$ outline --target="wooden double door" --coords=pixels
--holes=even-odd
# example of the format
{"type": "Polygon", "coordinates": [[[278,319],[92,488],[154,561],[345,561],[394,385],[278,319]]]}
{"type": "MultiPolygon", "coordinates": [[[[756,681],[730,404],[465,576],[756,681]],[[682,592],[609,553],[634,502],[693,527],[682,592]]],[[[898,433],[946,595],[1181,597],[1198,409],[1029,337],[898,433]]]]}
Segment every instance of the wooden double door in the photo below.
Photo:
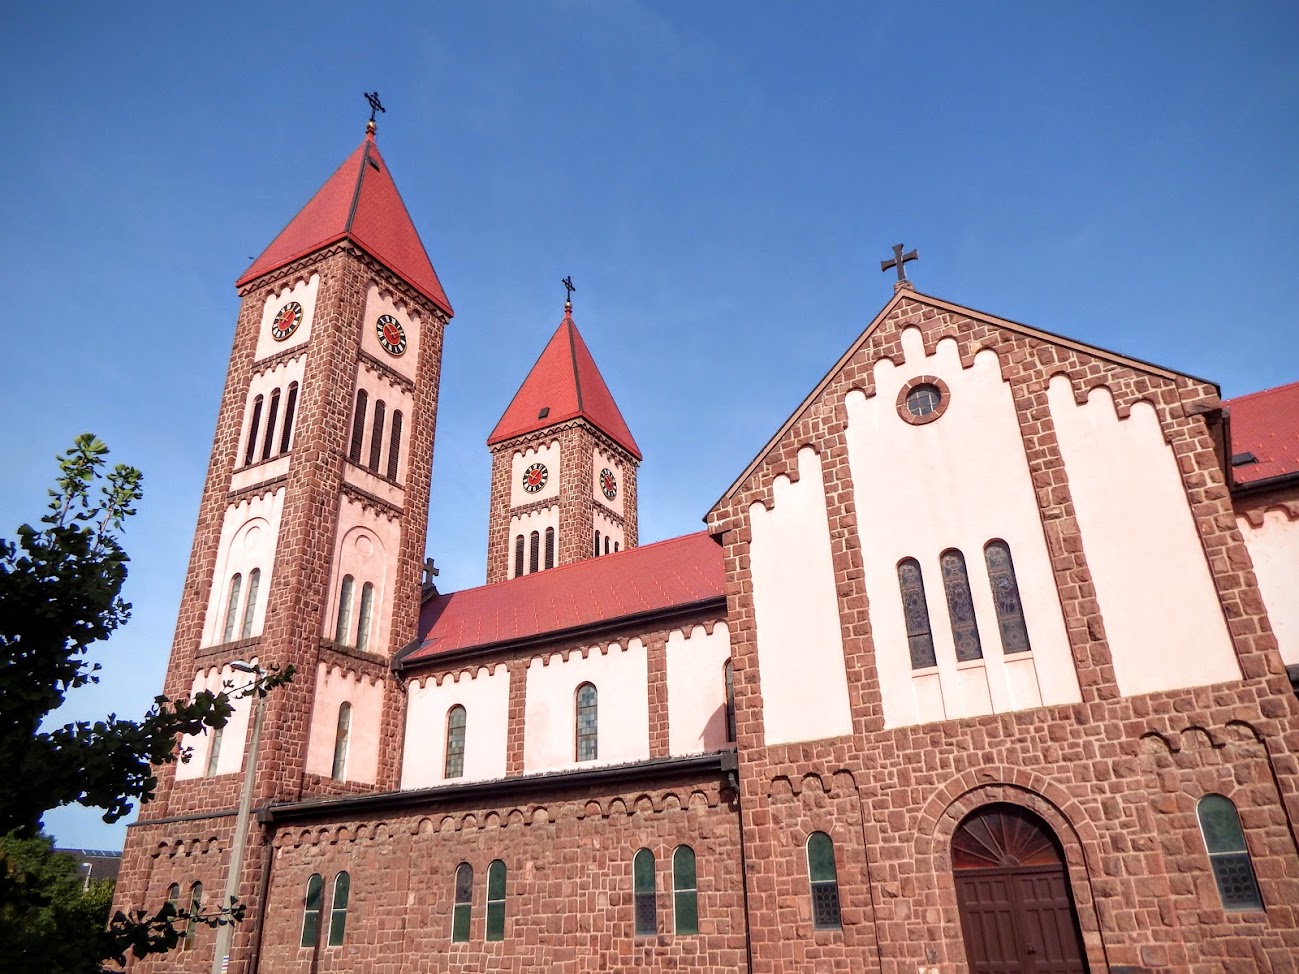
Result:
{"type": "Polygon", "coordinates": [[[1040,818],[1014,804],[993,804],[975,811],[962,822],[952,841],[952,859],[962,930],[971,974],[1087,974],[1088,969],[1063,854],[1056,837],[1040,818]]]}

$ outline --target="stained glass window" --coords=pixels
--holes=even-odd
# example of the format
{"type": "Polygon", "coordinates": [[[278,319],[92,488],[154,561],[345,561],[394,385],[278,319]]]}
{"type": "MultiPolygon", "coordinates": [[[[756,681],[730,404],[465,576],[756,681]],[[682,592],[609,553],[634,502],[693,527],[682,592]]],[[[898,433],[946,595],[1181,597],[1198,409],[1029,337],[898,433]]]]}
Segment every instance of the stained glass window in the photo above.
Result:
{"type": "Polygon", "coordinates": [[[814,929],[841,929],[839,894],[833,842],[825,832],[813,832],[806,843],[814,929]]]}
{"type": "Polygon", "coordinates": [[[452,942],[468,942],[470,938],[470,929],[473,877],[473,869],[470,864],[462,862],[458,867],[455,876],[454,900],[452,930],[452,942]]]}
{"type": "Polygon", "coordinates": [[[900,562],[897,567],[912,668],[917,669],[936,666],[936,659],[926,598],[920,566],[914,558],[908,558],[900,562]]]}
{"type": "Polygon", "coordinates": [[[248,590],[244,610],[240,638],[247,639],[252,635],[253,625],[260,580],[260,569],[253,569],[248,575],[248,590]]]}
{"type": "Polygon", "coordinates": [[[336,730],[336,736],[331,775],[334,780],[344,780],[350,744],[350,727],[352,712],[352,706],[349,702],[345,702],[340,705],[336,730]]]}
{"type": "Polygon", "coordinates": [[[358,390],[356,400],[351,439],[348,456],[352,462],[360,463],[361,457],[368,397],[365,390],[358,390]]]}
{"type": "Polygon", "coordinates": [[[488,866],[487,887],[487,904],[486,941],[501,941],[505,939],[506,901],[506,867],[503,861],[495,860],[488,866]]]}
{"type": "Polygon", "coordinates": [[[727,741],[732,742],[737,741],[733,667],[732,661],[728,659],[724,667],[724,675],[726,699],[726,709],[727,741]]]}
{"type": "Polygon", "coordinates": [[[374,585],[367,581],[362,587],[358,620],[356,644],[357,651],[367,651],[369,642],[373,609],[374,591],[374,585]]]}
{"type": "Polygon", "coordinates": [[[335,881],[331,906],[330,923],[327,943],[329,947],[339,946],[344,944],[348,904],[350,892],[350,875],[345,871],[337,874],[335,881]]]}
{"type": "Polygon", "coordinates": [[[954,642],[958,662],[980,659],[983,657],[965,561],[961,551],[951,548],[941,556],[940,563],[954,642]]]}
{"type": "Polygon", "coordinates": [[[673,890],[674,932],[678,935],[692,935],[699,933],[698,918],[698,900],[695,853],[690,846],[682,845],[675,850],[673,857],[673,890]]]}
{"type": "Polygon", "coordinates": [[[1230,911],[1259,910],[1264,908],[1242,827],[1234,804],[1223,795],[1211,794],[1203,797],[1198,803],[1197,813],[1204,841],[1223,908],[1230,911]]]}
{"type": "Polygon", "coordinates": [[[598,697],[596,688],[590,683],[583,683],[576,692],[576,760],[581,761],[595,760],[598,755],[598,697]]]}
{"type": "Polygon", "coordinates": [[[995,606],[1004,653],[1008,654],[1028,651],[1030,647],[1023,610],[1010,551],[1007,542],[995,540],[985,545],[985,558],[995,606]]]}
{"type": "Polygon", "coordinates": [[[657,935],[657,924],[655,866],[653,853],[649,850],[642,848],[636,854],[633,861],[633,891],[635,935],[640,937],[657,935]]]}
{"type": "Polygon", "coordinates": [[[906,405],[909,412],[916,417],[921,417],[929,415],[936,411],[941,401],[941,392],[937,386],[930,383],[922,383],[911,389],[906,398],[906,405]]]}
{"type": "Polygon", "coordinates": [[[464,762],[466,723],[466,709],[460,705],[455,705],[448,711],[445,768],[444,778],[454,778],[462,776],[464,772],[464,762]]]}
{"type": "Polygon", "coordinates": [[[236,620],[242,584],[242,574],[235,574],[232,579],[227,605],[225,621],[223,632],[222,642],[230,642],[234,637],[236,620]]]}
{"type": "Polygon", "coordinates": [[[301,947],[314,947],[318,940],[320,918],[322,907],[323,877],[318,874],[312,874],[307,883],[305,895],[303,923],[300,943],[301,947]]]}

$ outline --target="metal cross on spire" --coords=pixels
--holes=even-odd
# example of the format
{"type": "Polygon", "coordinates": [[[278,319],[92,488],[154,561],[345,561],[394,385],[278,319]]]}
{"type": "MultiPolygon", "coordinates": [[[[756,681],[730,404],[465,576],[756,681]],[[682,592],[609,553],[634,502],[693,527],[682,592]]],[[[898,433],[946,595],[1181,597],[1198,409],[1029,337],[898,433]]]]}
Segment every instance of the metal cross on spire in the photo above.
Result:
{"type": "Polygon", "coordinates": [[[566,290],[565,310],[571,310],[571,295],[576,289],[572,282],[571,275],[563,278],[561,282],[566,290]]]}
{"type": "Polygon", "coordinates": [[[374,124],[376,112],[386,113],[386,110],[380,101],[377,91],[373,92],[367,92],[363,93],[369,104],[371,110],[370,115],[369,122],[374,124]]]}
{"type": "Polygon", "coordinates": [[[908,262],[918,259],[918,251],[914,249],[907,253],[903,253],[903,244],[899,243],[892,247],[894,258],[881,262],[881,272],[895,267],[898,275],[895,284],[895,288],[912,286],[907,277],[904,265],[908,262]]]}

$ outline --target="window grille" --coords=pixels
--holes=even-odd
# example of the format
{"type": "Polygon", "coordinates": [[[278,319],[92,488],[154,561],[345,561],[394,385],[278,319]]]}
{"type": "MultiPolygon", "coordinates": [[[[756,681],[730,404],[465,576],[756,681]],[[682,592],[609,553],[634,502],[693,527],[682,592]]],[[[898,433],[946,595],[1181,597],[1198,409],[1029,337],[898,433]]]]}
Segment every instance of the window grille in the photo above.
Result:
{"type": "Polygon", "coordinates": [[[470,930],[473,876],[473,870],[470,864],[463,862],[458,866],[455,876],[454,901],[452,923],[452,942],[468,942],[470,938],[470,930]]]}
{"type": "Polygon", "coordinates": [[[825,832],[813,832],[807,842],[807,856],[814,929],[840,929],[841,925],[839,894],[833,842],[825,832]]]}
{"type": "Polygon", "coordinates": [[[254,400],[252,413],[249,425],[248,439],[245,452],[244,462],[245,466],[250,465],[254,462],[259,431],[263,402],[263,395],[258,395],[254,400]]]}
{"type": "Polygon", "coordinates": [[[692,848],[686,845],[681,845],[675,850],[673,858],[673,891],[674,933],[678,935],[691,935],[698,934],[698,900],[695,853],[692,848]]]}
{"type": "Polygon", "coordinates": [[[598,696],[596,688],[590,683],[583,683],[578,689],[576,695],[576,761],[596,760],[598,754],[598,696]]]}
{"type": "Polygon", "coordinates": [[[521,577],[524,572],[524,554],[525,540],[522,534],[516,536],[515,547],[515,562],[514,577],[521,577]]]}
{"type": "Polygon", "coordinates": [[[553,568],[555,561],[555,531],[553,527],[548,527],[545,532],[545,556],[544,567],[547,569],[553,568]]]}
{"type": "Polygon", "coordinates": [[[1245,837],[1235,805],[1223,795],[1209,794],[1200,799],[1197,806],[1197,815],[1223,910],[1232,911],[1263,910],[1263,904],[1245,837]]]}
{"type": "Polygon", "coordinates": [[[493,861],[488,867],[487,882],[487,898],[486,941],[503,941],[505,937],[506,905],[506,868],[504,862],[498,859],[493,861]]]}
{"type": "Polygon", "coordinates": [[[275,424],[277,419],[281,390],[277,387],[272,393],[267,415],[261,458],[264,462],[270,458],[274,443],[275,424]]]}
{"type": "Polygon", "coordinates": [[[657,923],[655,865],[653,853],[648,849],[642,848],[635,855],[633,863],[634,936],[641,937],[655,936],[657,932],[657,923]]]}
{"type": "Polygon", "coordinates": [[[394,410],[390,426],[391,426],[390,438],[387,467],[387,479],[395,483],[398,479],[399,463],[403,422],[403,413],[399,410],[394,410]]]}

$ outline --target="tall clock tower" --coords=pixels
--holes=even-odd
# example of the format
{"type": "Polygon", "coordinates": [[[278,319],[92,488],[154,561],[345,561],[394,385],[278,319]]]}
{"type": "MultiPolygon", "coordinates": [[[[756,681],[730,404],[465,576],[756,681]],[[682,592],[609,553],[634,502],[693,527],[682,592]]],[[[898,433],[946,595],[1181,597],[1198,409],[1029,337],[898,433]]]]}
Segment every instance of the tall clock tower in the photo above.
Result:
{"type": "Polygon", "coordinates": [[[574,321],[571,302],[566,302],[563,319],[488,439],[493,459],[487,578],[489,584],[637,546],[637,468],[642,455],[574,321]]]}
{"type": "MultiPolygon", "coordinates": [[[[246,681],[233,662],[296,667],[293,681],[266,696],[253,802],[255,808],[271,802],[396,788],[405,696],[392,682],[389,660],[416,636],[443,337],[452,309],[376,143],[373,121],[360,144],[237,281],[241,307],[164,690],[172,698],[246,681]]],[[[242,699],[226,728],[185,740],[193,758],[164,770],[158,793],[129,832],[118,904],[156,908],[178,884],[186,892],[199,883],[208,904],[225,889],[236,809],[250,750],[250,702],[242,699]]],[[[264,852],[251,835],[240,888],[253,891],[264,852]]],[[[206,969],[198,956],[208,948],[180,966],[206,969]]]]}

